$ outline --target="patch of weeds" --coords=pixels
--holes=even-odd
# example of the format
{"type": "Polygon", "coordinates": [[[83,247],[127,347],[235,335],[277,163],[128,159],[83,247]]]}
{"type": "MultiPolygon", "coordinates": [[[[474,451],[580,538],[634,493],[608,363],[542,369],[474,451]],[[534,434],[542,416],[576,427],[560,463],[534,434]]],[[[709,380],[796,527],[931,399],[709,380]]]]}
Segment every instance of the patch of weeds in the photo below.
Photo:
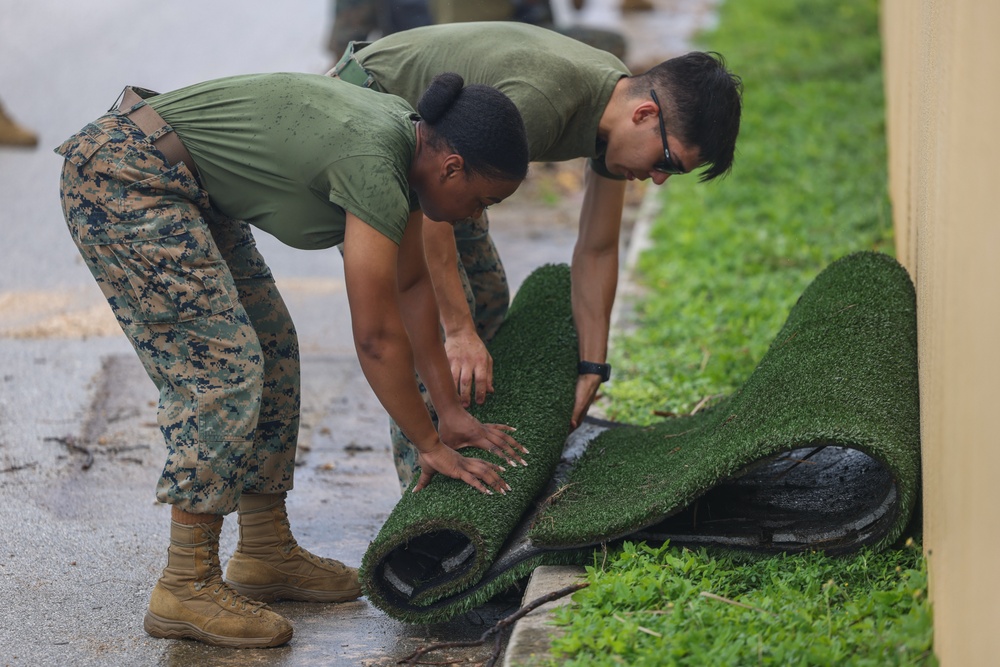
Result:
{"type": "Polygon", "coordinates": [[[887,190],[885,134],[877,0],[743,0],[722,5],[718,32],[706,37],[706,47],[724,53],[731,68],[745,79],[744,110],[733,173],[719,182],[699,183],[695,177],[671,179],[663,190],[664,206],[652,230],[653,246],[639,259],[639,281],[648,289],[634,310],[640,326],[626,340],[616,341],[610,357],[616,369],[615,380],[606,387],[602,409],[610,418],[637,423],[653,422],[653,411],[687,413],[707,396],[733,392],[751,373],[802,291],[831,261],[857,250],[893,251],[887,190]]]}
{"type": "Polygon", "coordinates": [[[928,578],[919,546],[911,541],[905,548],[875,554],[865,550],[852,558],[834,558],[812,553],[749,560],[744,556],[713,556],[703,551],[629,543],[603,567],[597,564],[586,569],[589,587],[573,594],[574,604],[559,608],[555,621],[568,632],[554,641],[554,664],[578,666],[629,665],[633,667],[683,665],[937,665],[931,649],[932,619],[926,600],[928,578]]]}

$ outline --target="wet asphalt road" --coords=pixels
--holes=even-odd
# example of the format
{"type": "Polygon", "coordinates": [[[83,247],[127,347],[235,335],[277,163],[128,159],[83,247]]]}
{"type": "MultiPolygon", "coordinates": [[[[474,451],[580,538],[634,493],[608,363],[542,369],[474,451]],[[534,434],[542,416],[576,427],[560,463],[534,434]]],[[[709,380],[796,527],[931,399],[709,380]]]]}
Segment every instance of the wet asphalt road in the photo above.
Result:
{"type": "MultiPolygon", "coordinates": [[[[0,665],[390,665],[422,642],[472,639],[518,603],[499,601],[441,626],[407,626],[386,617],[364,600],[338,605],[276,604],[277,610],[291,619],[297,634],[281,649],[232,651],[184,641],[152,640],[140,625],[150,591],[165,561],[170,508],[154,502],[153,489],[163,461],[162,442],[155,424],[156,392],[120,331],[65,230],[58,199],[59,158],[50,150],[110,107],[125,83],[163,91],[215,77],[262,71],[326,71],[331,62],[323,47],[330,18],[327,0],[287,0],[279,4],[222,0],[200,3],[125,3],[112,1],[0,0],[0,98],[11,116],[40,133],[38,150],[0,149],[0,602],[0,665]]],[[[302,546],[356,565],[400,495],[389,455],[386,418],[360,372],[351,341],[341,260],[336,250],[304,252],[283,246],[264,234],[256,236],[296,322],[303,353],[303,416],[295,491],[288,497],[291,523],[302,546]]],[[[557,213],[522,204],[493,214],[494,233],[515,286],[539,263],[569,260],[575,232],[571,224],[538,225],[557,213]]],[[[697,23],[687,9],[675,17],[670,40],[684,40],[697,23]]],[[[223,561],[235,546],[235,520],[223,527],[223,561]]],[[[669,5],[704,7],[706,0],[662,0],[669,5]]],[[[592,2],[590,12],[600,21],[603,2],[592,2]]],[[[648,39],[636,52],[650,51],[648,39]]]]}

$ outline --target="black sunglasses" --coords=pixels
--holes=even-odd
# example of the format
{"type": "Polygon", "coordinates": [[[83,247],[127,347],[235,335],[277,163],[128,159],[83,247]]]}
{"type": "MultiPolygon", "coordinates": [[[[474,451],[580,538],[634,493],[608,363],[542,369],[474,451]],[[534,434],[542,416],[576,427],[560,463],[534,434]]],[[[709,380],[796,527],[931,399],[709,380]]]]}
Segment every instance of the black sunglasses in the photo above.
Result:
{"type": "Polygon", "coordinates": [[[682,166],[674,162],[669,152],[667,144],[667,135],[662,113],[662,109],[655,91],[651,88],[650,92],[652,99],[657,106],[660,132],[662,141],[665,160],[654,164],[653,169],[658,172],[671,175],[678,175],[687,173],[682,166]]]}

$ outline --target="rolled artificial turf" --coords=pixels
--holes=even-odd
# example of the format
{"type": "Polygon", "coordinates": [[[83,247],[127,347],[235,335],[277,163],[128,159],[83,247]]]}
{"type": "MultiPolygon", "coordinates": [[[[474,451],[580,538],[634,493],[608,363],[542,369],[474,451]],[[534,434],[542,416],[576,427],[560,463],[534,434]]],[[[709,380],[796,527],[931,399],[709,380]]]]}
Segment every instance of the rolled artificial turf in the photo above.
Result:
{"type": "MultiPolygon", "coordinates": [[[[517,427],[514,436],[528,450],[526,467],[507,465],[502,477],[513,489],[505,494],[484,495],[460,481],[438,475],[420,493],[405,492],[361,561],[362,583],[371,602],[399,619],[417,622],[442,620],[485,601],[495,590],[484,592],[476,587],[490,567],[500,559],[499,552],[551,478],[569,430],[577,375],[578,346],[571,308],[569,268],[564,265],[547,265],[533,272],[521,286],[504,323],[489,345],[494,362],[494,394],[482,405],[469,409],[482,423],[502,423],[517,427]],[[450,600],[444,605],[433,604],[443,598],[450,600]]],[[[467,448],[461,453],[497,462],[496,456],[467,448]]]]}
{"type": "Polygon", "coordinates": [[[439,622],[479,604],[542,563],[572,562],[592,552],[594,547],[624,538],[658,540],[768,553],[814,549],[843,554],[867,545],[884,549],[902,535],[917,506],[920,472],[915,295],[907,272],[887,255],[863,252],[835,261],[806,289],[755,371],[738,391],[706,410],[649,427],[621,426],[606,429],[590,441],[581,457],[554,477],[574,400],[576,353],[567,267],[546,267],[533,274],[519,292],[508,319],[490,347],[495,361],[496,393],[476,415],[481,419],[518,425],[517,438],[531,450],[528,468],[509,469],[505,476],[515,491],[505,496],[482,496],[455,480],[437,479],[420,494],[405,494],[363,560],[362,583],[371,601],[394,617],[413,622],[439,622]]]}

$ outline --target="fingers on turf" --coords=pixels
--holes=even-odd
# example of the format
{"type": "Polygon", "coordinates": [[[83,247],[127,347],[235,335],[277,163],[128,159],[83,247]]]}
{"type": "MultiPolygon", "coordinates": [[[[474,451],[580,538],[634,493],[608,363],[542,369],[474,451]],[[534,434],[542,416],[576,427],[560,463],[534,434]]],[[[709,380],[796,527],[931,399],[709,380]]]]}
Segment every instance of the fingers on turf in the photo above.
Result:
{"type": "Polygon", "coordinates": [[[516,448],[525,453],[529,453],[530,451],[509,434],[517,431],[517,429],[509,425],[493,423],[494,424],[488,424],[488,426],[498,432],[507,444],[508,443],[512,448],[516,448]]]}
{"type": "Polygon", "coordinates": [[[470,464],[462,478],[467,483],[483,493],[493,495],[491,488],[503,494],[512,488],[499,476],[498,471],[503,469],[496,464],[470,458],[470,464]]]}
{"type": "Polygon", "coordinates": [[[512,437],[499,428],[504,425],[496,425],[490,424],[491,433],[490,440],[494,446],[489,450],[493,453],[507,458],[508,463],[515,466],[519,463],[523,466],[527,466],[527,462],[520,456],[520,452],[528,453],[528,450],[512,437]],[[502,455],[498,449],[502,451],[502,455]],[[510,459],[516,459],[516,461],[510,459]]]}

